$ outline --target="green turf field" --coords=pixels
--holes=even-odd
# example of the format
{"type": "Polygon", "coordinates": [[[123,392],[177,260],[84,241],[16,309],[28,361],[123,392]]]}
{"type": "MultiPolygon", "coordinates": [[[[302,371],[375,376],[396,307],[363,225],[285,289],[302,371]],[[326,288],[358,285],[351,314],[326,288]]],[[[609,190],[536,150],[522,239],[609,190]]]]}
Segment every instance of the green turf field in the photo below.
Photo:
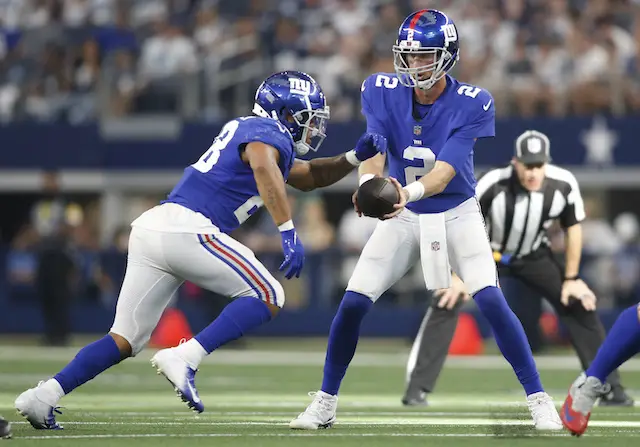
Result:
{"type": "MultiPolygon", "coordinates": [[[[209,357],[198,372],[197,382],[206,410],[196,417],[175,396],[168,383],[152,369],[148,361],[153,352],[145,351],[138,358],[124,362],[63,400],[63,415],[57,417],[66,429],[48,432],[32,430],[13,410],[13,401],[18,393],[54,373],[75,355],[76,349],[47,349],[31,347],[0,347],[0,413],[13,422],[14,439],[5,442],[12,446],[82,447],[107,446],[312,446],[388,446],[392,444],[404,446],[540,446],[544,444],[610,447],[636,445],[640,440],[640,414],[634,409],[596,409],[588,432],[580,439],[564,434],[543,435],[533,432],[520,387],[502,357],[450,358],[429,408],[405,409],[400,403],[404,377],[404,363],[409,349],[399,345],[393,351],[386,345],[365,342],[345,380],[339,404],[338,421],[333,429],[314,432],[290,431],[287,423],[311,401],[306,393],[319,387],[324,356],[323,345],[303,345],[298,349],[290,342],[267,342],[262,348],[237,351],[223,350],[209,357]]],[[[544,383],[559,405],[579,366],[572,356],[538,357],[544,383]]],[[[634,361],[623,370],[623,380],[640,400],[640,362],[634,361]]]]}

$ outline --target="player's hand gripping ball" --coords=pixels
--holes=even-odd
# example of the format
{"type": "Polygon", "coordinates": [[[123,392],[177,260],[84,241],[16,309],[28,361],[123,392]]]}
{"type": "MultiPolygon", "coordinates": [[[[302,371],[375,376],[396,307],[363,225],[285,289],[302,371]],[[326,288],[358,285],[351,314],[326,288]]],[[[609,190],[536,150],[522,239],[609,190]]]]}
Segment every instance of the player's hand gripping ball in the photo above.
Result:
{"type": "Polygon", "coordinates": [[[396,188],[391,181],[386,178],[380,177],[374,177],[361,185],[356,192],[356,210],[369,217],[380,218],[395,211],[394,205],[398,203],[400,199],[396,188]]]}

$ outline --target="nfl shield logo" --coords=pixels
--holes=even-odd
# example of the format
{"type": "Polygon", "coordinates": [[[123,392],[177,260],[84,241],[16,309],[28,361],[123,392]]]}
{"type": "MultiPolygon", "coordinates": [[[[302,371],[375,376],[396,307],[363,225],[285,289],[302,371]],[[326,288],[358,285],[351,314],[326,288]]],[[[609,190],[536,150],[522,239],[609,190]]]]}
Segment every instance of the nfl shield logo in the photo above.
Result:
{"type": "Polygon", "coordinates": [[[416,125],[413,127],[413,131],[414,135],[421,135],[422,129],[423,128],[419,125],[416,125]]]}
{"type": "Polygon", "coordinates": [[[431,243],[431,247],[432,251],[439,251],[440,249],[440,243],[438,241],[434,241],[431,243]]]}

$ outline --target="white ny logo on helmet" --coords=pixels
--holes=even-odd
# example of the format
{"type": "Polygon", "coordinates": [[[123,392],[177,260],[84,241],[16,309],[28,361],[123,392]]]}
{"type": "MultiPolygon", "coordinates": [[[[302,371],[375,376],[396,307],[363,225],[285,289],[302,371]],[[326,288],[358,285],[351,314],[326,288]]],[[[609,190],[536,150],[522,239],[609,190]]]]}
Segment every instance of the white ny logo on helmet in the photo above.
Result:
{"type": "Polygon", "coordinates": [[[311,82],[307,80],[296,78],[289,78],[291,92],[296,94],[307,95],[307,96],[311,94],[311,82]]]}
{"type": "Polygon", "coordinates": [[[449,23],[449,24],[442,25],[441,30],[443,31],[444,35],[445,45],[447,45],[452,42],[456,42],[458,39],[457,32],[455,27],[453,23],[449,23]]]}

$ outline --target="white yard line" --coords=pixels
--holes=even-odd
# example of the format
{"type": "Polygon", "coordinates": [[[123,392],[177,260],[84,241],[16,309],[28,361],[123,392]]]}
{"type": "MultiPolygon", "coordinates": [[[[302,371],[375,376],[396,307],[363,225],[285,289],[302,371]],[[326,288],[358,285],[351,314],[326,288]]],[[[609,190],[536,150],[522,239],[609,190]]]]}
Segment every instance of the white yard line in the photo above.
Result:
{"type": "MultiPolygon", "coordinates": [[[[16,439],[41,440],[82,439],[121,439],[144,438],[244,438],[257,438],[272,437],[279,438],[312,437],[320,436],[330,438],[336,437],[349,438],[372,437],[395,437],[418,438],[501,438],[500,434],[480,433],[357,433],[341,433],[323,431],[308,433],[293,432],[285,433],[254,433],[246,434],[232,433],[182,434],[151,433],[147,434],[114,434],[92,435],[64,435],[42,436],[24,436],[16,439]]],[[[535,438],[560,437],[569,438],[569,433],[526,433],[517,435],[518,437],[535,438]]],[[[637,432],[622,431],[614,433],[627,437],[639,437],[637,432]]],[[[591,433],[586,436],[590,437],[611,437],[613,433],[591,433]]],[[[508,438],[514,435],[503,435],[508,438]]]]}
{"type": "MultiPolygon", "coordinates": [[[[486,426],[523,426],[533,428],[532,423],[529,419],[458,418],[430,418],[426,417],[420,418],[413,417],[401,418],[382,418],[368,416],[370,417],[340,417],[336,425],[345,427],[368,426],[475,426],[479,427],[486,426]]],[[[125,422],[117,421],[67,421],[59,420],[61,425],[98,426],[181,426],[189,425],[198,426],[210,426],[213,421],[201,422],[196,421],[164,422],[159,421],[147,422],[129,421],[125,422]]],[[[251,421],[216,421],[215,426],[268,426],[277,427],[288,426],[289,422],[277,418],[255,418],[251,421]]],[[[590,428],[640,428],[640,421],[626,421],[598,420],[589,422],[590,428]]],[[[11,422],[17,425],[27,425],[25,421],[11,422]]]]}
{"type": "MultiPolygon", "coordinates": [[[[206,358],[204,364],[227,365],[317,366],[324,365],[325,351],[303,351],[221,350],[206,358]]],[[[4,362],[17,361],[42,362],[51,361],[58,362],[72,359],[80,348],[53,348],[14,346],[1,346],[0,351],[4,362]]],[[[449,357],[445,366],[458,369],[509,369],[510,367],[502,356],[493,355],[485,356],[469,356],[449,357]]],[[[356,366],[405,367],[408,356],[408,347],[406,352],[396,353],[373,353],[369,352],[357,353],[351,365],[356,366]]],[[[536,356],[536,363],[540,370],[572,370],[579,371],[580,367],[577,357],[570,355],[565,356],[536,356]]],[[[127,363],[143,363],[148,361],[156,350],[147,349],[133,359],[128,359],[127,363]]],[[[631,371],[640,371],[640,359],[632,359],[622,366],[622,370],[631,371]]]]}

